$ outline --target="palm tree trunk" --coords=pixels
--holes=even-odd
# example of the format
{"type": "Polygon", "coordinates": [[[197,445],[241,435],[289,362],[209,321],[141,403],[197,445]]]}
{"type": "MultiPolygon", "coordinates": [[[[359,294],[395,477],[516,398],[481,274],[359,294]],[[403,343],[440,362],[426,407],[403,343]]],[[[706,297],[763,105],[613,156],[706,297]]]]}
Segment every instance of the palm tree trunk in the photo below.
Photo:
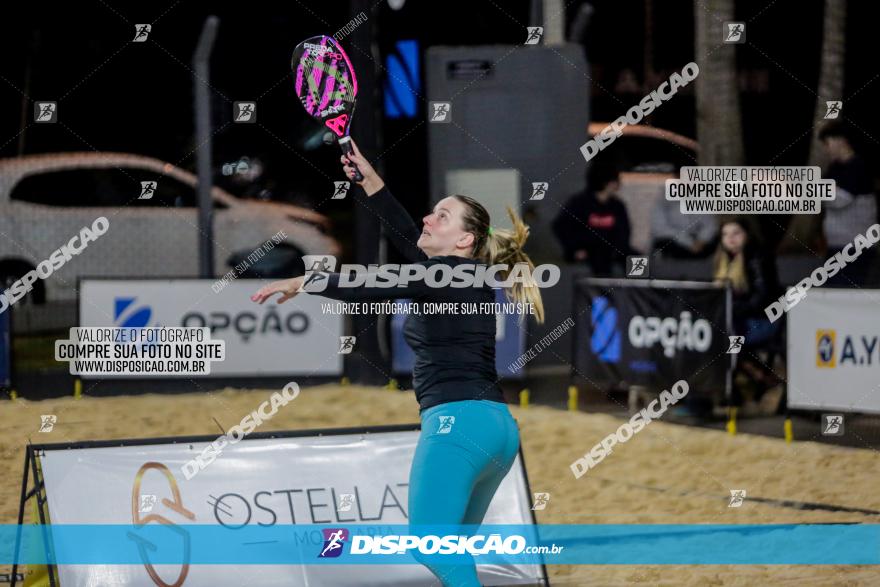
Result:
{"type": "Polygon", "coordinates": [[[699,165],[743,165],[744,161],[741,118],[738,96],[736,63],[734,45],[722,45],[724,32],[723,22],[734,20],[734,0],[699,0],[694,3],[696,41],[695,45],[696,61],[701,70],[696,82],[697,139],[700,145],[699,165]]]}
{"type": "Polygon", "coordinates": [[[822,121],[826,113],[826,101],[838,100],[842,99],[845,55],[845,25],[847,10],[847,4],[845,0],[825,0],[824,7],[824,23],[820,71],[818,83],[818,93],[814,118],[817,123],[813,130],[812,142],[810,148],[809,165],[821,165],[826,162],[818,136],[822,121]]]}
{"type": "MultiPolygon", "coordinates": [[[[819,78],[812,137],[809,155],[809,165],[823,166],[827,161],[818,136],[827,109],[826,101],[842,99],[845,50],[845,24],[847,9],[846,0],[825,0],[823,21],[824,25],[819,78]]],[[[816,253],[823,252],[824,246],[821,215],[798,215],[793,217],[788,227],[785,238],[780,246],[780,252],[803,253],[811,252],[816,253]]]]}
{"type": "Polygon", "coordinates": [[[644,35],[645,43],[643,61],[643,70],[642,87],[647,88],[654,84],[655,75],[654,68],[654,31],[653,0],[644,0],[644,16],[645,20],[644,29],[644,35]]]}

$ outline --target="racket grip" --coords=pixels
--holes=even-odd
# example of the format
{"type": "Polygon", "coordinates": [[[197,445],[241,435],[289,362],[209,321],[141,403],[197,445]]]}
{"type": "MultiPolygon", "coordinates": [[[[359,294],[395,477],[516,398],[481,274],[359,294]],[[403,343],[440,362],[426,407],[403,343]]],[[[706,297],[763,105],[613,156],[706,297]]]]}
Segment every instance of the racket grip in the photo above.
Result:
{"type": "MultiPolygon", "coordinates": [[[[351,139],[347,136],[339,139],[339,144],[344,155],[349,155],[353,153],[353,148],[351,144],[351,139]]],[[[364,178],[360,171],[353,162],[352,165],[355,174],[353,178],[356,182],[360,182],[364,180],[364,178]]]]}

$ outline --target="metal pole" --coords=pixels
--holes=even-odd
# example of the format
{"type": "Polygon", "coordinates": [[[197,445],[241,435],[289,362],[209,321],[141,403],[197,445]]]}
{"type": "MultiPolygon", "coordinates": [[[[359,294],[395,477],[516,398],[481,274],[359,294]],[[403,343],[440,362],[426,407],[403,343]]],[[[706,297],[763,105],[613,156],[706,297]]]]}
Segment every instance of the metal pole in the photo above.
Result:
{"type": "MultiPolygon", "coordinates": [[[[341,42],[350,46],[348,52],[357,75],[360,90],[357,97],[357,109],[353,117],[351,132],[363,154],[370,160],[380,153],[381,137],[381,127],[376,117],[381,105],[377,100],[375,67],[380,58],[374,42],[375,30],[374,15],[379,13],[372,10],[374,2],[370,0],[350,0],[350,14],[366,13],[369,19],[352,31],[350,35],[341,42]]],[[[369,316],[355,315],[351,320],[358,337],[357,352],[352,354],[346,364],[346,371],[353,381],[363,384],[374,384],[387,383],[391,376],[388,358],[382,356],[378,338],[385,335],[384,329],[378,326],[386,324],[384,320],[377,321],[369,316]]],[[[356,262],[365,265],[385,261],[379,257],[381,227],[380,220],[361,205],[355,205],[355,250],[356,262]]]]}
{"type": "Polygon", "coordinates": [[[27,497],[27,487],[30,461],[32,457],[32,450],[29,445],[26,450],[21,490],[20,502],[14,556],[14,562],[12,568],[11,587],[16,587],[16,577],[18,570],[18,561],[20,553],[22,527],[24,519],[27,497]]]}
{"type": "Polygon", "coordinates": [[[27,129],[29,125],[29,106],[31,102],[28,97],[31,90],[31,82],[33,67],[33,57],[37,52],[39,48],[40,38],[40,31],[34,31],[30,39],[29,48],[24,74],[23,93],[21,99],[20,126],[22,130],[18,138],[17,156],[24,155],[26,143],[27,129]]]}
{"type": "Polygon", "coordinates": [[[48,571],[50,587],[56,587],[55,575],[58,571],[58,567],[55,563],[53,547],[53,543],[49,536],[47,529],[47,522],[43,507],[47,502],[47,498],[42,497],[41,492],[45,494],[45,485],[40,473],[37,462],[40,454],[36,452],[32,452],[31,463],[32,473],[34,481],[35,496],[43,538],[47,556],[46,565],[48,571]]]}
{"type": "Polygon", "coordinates": [[[544,26],[544,6],[545,0],[531,0],[529,6],[529,17],[528,26],[544,26]]]}
{"type": "Polygon", "coordinates": [[[194,79],[194,105],[197,154],[197,165],[198,183],[197,188],[199,243],[199,273],[202,278],[214,277],[213,232],[212,171],[211,115],[209,89],[209,69],[210,57],[219,24],[219,18],[213,15],[206,18],[193,58],[194,79]]]}

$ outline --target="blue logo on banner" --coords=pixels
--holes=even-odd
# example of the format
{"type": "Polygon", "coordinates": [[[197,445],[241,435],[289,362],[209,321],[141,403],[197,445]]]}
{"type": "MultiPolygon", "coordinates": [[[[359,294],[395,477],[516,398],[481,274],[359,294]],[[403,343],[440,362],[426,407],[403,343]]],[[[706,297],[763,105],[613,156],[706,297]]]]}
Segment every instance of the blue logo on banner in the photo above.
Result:
{"type": "Polygon", "coordinates": [[[611,307],[606,297],[600,296],[595,298],[592,305],[591,316],[592,333],[590,344],[592,352],[597,355],[602,362],[617,363],[621,357],[621,346],[620,333],[617,327],[617,320],[618,314],[616,309],[611,307]]]}
{"type": "Polygon", "coordinates": [[[817,366],[825,367],[829,366],[833,367],[835,339],[835,335],[834,331],[821,331],[817,333],[817,366]]]}
{"type": "Polygon", "coordinates": [[[114,303],[114,322],[117,327],[134,328],[146,327],[149,322],[152,312],[149,306],[134,309],[123,317],[127,310],[134,302],[136,298],[115,298],[114,303]]]}

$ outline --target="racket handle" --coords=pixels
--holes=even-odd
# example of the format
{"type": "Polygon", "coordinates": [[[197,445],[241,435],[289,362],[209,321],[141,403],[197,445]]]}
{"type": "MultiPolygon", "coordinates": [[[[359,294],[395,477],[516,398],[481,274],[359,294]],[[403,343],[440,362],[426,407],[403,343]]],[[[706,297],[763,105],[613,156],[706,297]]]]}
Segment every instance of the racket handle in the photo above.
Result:
{"type": "MultiPolygon", "coordinates": [[[[353,149],[350,137],[346,136],[339,139],[338,142],[340,146],[342,151],[345,155],[349,155],[353,153],[353,149]]],[[[354,163],[352,163],[352,167],[354,167],[354,172],[355,174],[353,178],[356,182],[361,182],[364,178],[360,171],[354,163]]]]}

